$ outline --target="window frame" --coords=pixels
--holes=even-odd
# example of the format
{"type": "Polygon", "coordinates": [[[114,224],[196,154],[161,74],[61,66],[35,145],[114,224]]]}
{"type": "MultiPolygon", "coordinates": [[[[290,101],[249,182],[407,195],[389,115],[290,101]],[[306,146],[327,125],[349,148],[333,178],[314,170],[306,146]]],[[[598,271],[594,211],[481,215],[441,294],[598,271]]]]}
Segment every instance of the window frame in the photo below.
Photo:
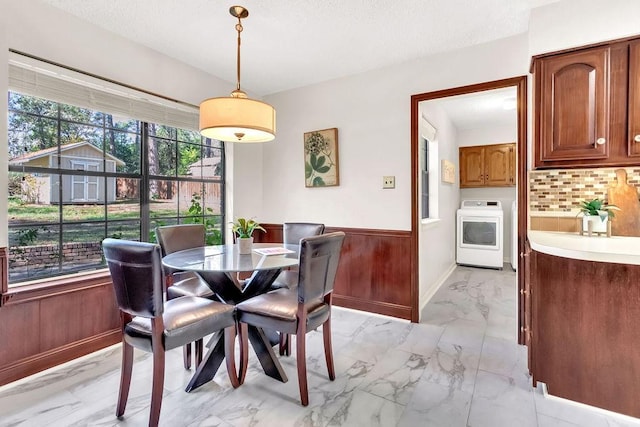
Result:
{"type": "MultiPolygon", "coordinates": [[[[203,192],[207,185],[218,185],[220,189],[219,213],[208,215],[204,211],[201,216],[203,223],[207,218],[218,217],[221,243],[224,243],[225,235],[224,230],[226,207],[226,159],[224,142],[211,140],[201,137],[198,143],[191,142],[200,148],[199,160],[204,161],[204,151],[207,147],[220,152],[220,175],[215,178],[199,176],[195,177],[178,176],[177,166],[173,177],[152,175],[149,173],[148,148],[149,141],[148,128],[150,124],[139,119],[130,118],[139,123],[140,133],[132,133],[140,138],[138,154],[140,165],[138,173],[126,172],[118,172],[115,166],[111,172],[106,163],[116,163],[108,157],[105,144],[102,145],[102,158],[88,158],[74,157],[71,161],[72,167],[68,169],[60,167],[61,148],[63,144],[59,130],[64,123],[76,123],[62,117],[61,111],[67,104],[60,102],[48,100],[57,104],[57,117],[53,118],[46,114],[40,115],[8,107],[8,114],[17,113],[55,120],[58,131],[56,143],[57,150],[50,159],[58,158],[57,163],[45,167],[18,165],[9,165],[7,173],[38,174],[47,174],[58,177],[61,189],[63,176],[69,177],[71,185],[69,191],[73,197],[73,185],[75,177],[83,176],[85,181],[84,190],[86,195],[87,177],[96,177],[98,200],[71,201],[71,203],[95,203],[104,209],[104,219],[83,222],[87,224],[99,224],[104,226],[104,236],[108,236],[113,223],[138,221],[140,241],[150,241],[150,227],[154,220],[149,214],[149,182],[155,178],[166,179],[176,182],[200,182],[203,192]],[[137,217],[122,219],[109,219],[108,201],[109,179],[132,178],[138,180],[139,212],[137,217]],[[85,170],[87,162],[98,167],[96,171],[78,170],[73,166],[83,164],[85,170]],[[99,201],[101,191],[105,193],[103,202],[99,201]]],[[[106,266],[81,266],[71,271],[63,271],[62,258],[57,261],[56,274],[48,274],[32,279],[22,280],[9,284],[9,244],[3,254],[0,252],[1,294],[0,305],[17,295],[24,292],[35,295],[50,292],[59,292],[61,286],[69,281],[76,283],[83,283],[79,275],[106,272],[106,266]]],[[[68,204],[61,199],[51,205],[56,206],[59,212],[59,220],[51,225],[58,228],[57,246],[60,250],[65,242],[62,231],[65,224],[71,223],[64,220],[63,211],[68,204]]],[[[171,129],[176,136],[172,141],[175,148],[175,161],[178,162],[178,147],[182,142],[176,137],[180,132],[175,126],[153,123],[171,129]]],[[[103,142],[106,134],[111,130],[104,117],[99,126],[94,123],[82,123],[82,125],[96,127],[102,134],[103,142]]],[[[181,223],[187,218],[178,207],[173,218],[177,223],[181,223]]],[[[35,225],[29,222],[13,228],[21,228],[35,225]]],[[[92,110],[106,117],[109,113],[92,110]]],[[[193,129],[183,129],[190,132],[198,132],[193,129]]],[[[131,129],[122,131],[131,134],[131,129]]],[[[33,97],[29,94],[19,94],[24,96],[33,97]]],[[[8,231],[12,228],[7,222],[8,231]]],[[[10,93],[18,91],[8,89],[10,93]]],[[[115,184],[112,191],[116,192],[115,184]]]]}

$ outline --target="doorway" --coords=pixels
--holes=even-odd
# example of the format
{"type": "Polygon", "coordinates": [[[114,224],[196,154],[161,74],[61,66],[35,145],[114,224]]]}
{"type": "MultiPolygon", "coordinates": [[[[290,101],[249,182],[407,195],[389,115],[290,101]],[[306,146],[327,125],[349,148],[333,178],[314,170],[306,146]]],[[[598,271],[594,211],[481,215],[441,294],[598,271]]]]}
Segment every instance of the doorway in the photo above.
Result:
{"type": "Polygon", "coordinates": [[[420,300],[421,295],[419,271],[420,263],[420,247],[419,243],[421,224],[420,215],[420,205],[422,197],[419,192],[421,187],[418,178],[421,170],[420,159],[421,144],[423,140],[420,130],[422,117],[420,111],[420,103],[432,100],[445,100],[457,96],[511,88],[515,89],[516,96],[515,103],[516,107],[517,127],[516,149],[517,167],[516,180],[517,222],[513,228],[517,236],[517,243],[514,252],[518,259],[517,277],[518,295],[518,342],[523,345],[524,341],[523,325],[524,319],[524,300],[523,293],[524,275],[523,260],[520,254],[524,253],[524,246],[526,231],[527,208],[526,204],[527,166],[526,160],[527,146],[527,76],[521,76],[512,78],[431,92],[413,95],[411,99],[411,143],[412,187],[411,207],[412,219],[412,265],[415,265],[411,287],[412,309],[412,321],[417,322],[419,318],[420,300]]]}

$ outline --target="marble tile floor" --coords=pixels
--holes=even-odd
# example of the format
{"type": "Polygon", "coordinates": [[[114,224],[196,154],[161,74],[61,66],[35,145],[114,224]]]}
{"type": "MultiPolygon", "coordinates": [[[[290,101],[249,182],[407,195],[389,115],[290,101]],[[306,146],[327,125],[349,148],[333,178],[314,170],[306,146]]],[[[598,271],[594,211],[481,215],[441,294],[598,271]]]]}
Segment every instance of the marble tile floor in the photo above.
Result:
{"type": "MultiPolygon", "coordinates": [[[[526,365],[526,348],[516,344],[516,296],[515,273],[508,267],[501,271],[458,266],[422,312],[422,322],[418,324],[336,307],[333,312],[333,338],[336,380],[332,382],[327,378],[320,330],[307,335],[310,404],[306,409],[300,405],[294,356],[280,358],[290,380],[284,384],[264,376],[253,353],[245,385],[232,390],[224,369],[220,370],[213,381],[191,393],[183,392],[192,372],[182,369],[180,348],[168,353],[164,396],[160,424],[164,426],[367,426],[572,427],[623,427],[640,425],[640,420],[602,412],[544,396],[539,389],[532,388],[526,365]]],[[[147,426],[151,383],[151,358],[137,350],[131,391],[125,416],[119,420],[114,415],[119,379],[120,349],[117,345],[0,388],[0,426],[147,426]]]]}

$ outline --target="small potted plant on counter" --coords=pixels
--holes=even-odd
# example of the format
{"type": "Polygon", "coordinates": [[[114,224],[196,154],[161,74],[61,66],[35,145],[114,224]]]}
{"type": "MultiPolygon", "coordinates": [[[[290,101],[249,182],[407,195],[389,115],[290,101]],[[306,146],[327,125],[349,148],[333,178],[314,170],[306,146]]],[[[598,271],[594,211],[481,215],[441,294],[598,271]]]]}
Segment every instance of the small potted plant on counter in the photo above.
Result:
{"type": "Polygon", "coordinates": [[[585,200],[580,203],[580,211],[578,215],[583,214],[582,225],[583,232],[608,233],[608,223],[609,219],[613,219],[615,215],[614,210],[621,210],[615,205],[606,204],[602,199],[597,198],[592,200],[585,200]]]}
{"type": "Polygon", "coordinates": [[[259,223],[252,219],[239,218],[234,222],[232,224],[232,231],[236,234],[237,238],[239,254],[251,254],[253,241],[253,232],[256,230],[266,231],[259,223]]]}

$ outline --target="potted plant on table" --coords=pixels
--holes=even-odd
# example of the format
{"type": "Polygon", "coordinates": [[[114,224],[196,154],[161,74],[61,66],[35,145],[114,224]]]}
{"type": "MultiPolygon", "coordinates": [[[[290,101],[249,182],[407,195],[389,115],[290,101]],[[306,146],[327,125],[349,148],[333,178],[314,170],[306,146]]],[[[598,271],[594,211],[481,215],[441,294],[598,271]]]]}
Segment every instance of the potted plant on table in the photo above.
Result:
{"type": "Polygon", "coordinates": [[[583,214],[583,231],[589,231],[589,224],[591,224],[591,232],[607,232],[608,222],[609,219],[613,219],[615,215],[614,210],[620,210],[617,206],[605,203],[603,199],[597,199],[590,200],[583,200],[580,204],[580,211],[578,215],[583,214]]]}
{"type": "Polygon", "coordinates": [[[232,230],[237,237],[238,247],[240,254],[250,254],[252,250],[253,238],[253,232],[256,230],[266,231],[258,222],[252,219],[239,218],[234,222],[232,224],[232,230]]]}

